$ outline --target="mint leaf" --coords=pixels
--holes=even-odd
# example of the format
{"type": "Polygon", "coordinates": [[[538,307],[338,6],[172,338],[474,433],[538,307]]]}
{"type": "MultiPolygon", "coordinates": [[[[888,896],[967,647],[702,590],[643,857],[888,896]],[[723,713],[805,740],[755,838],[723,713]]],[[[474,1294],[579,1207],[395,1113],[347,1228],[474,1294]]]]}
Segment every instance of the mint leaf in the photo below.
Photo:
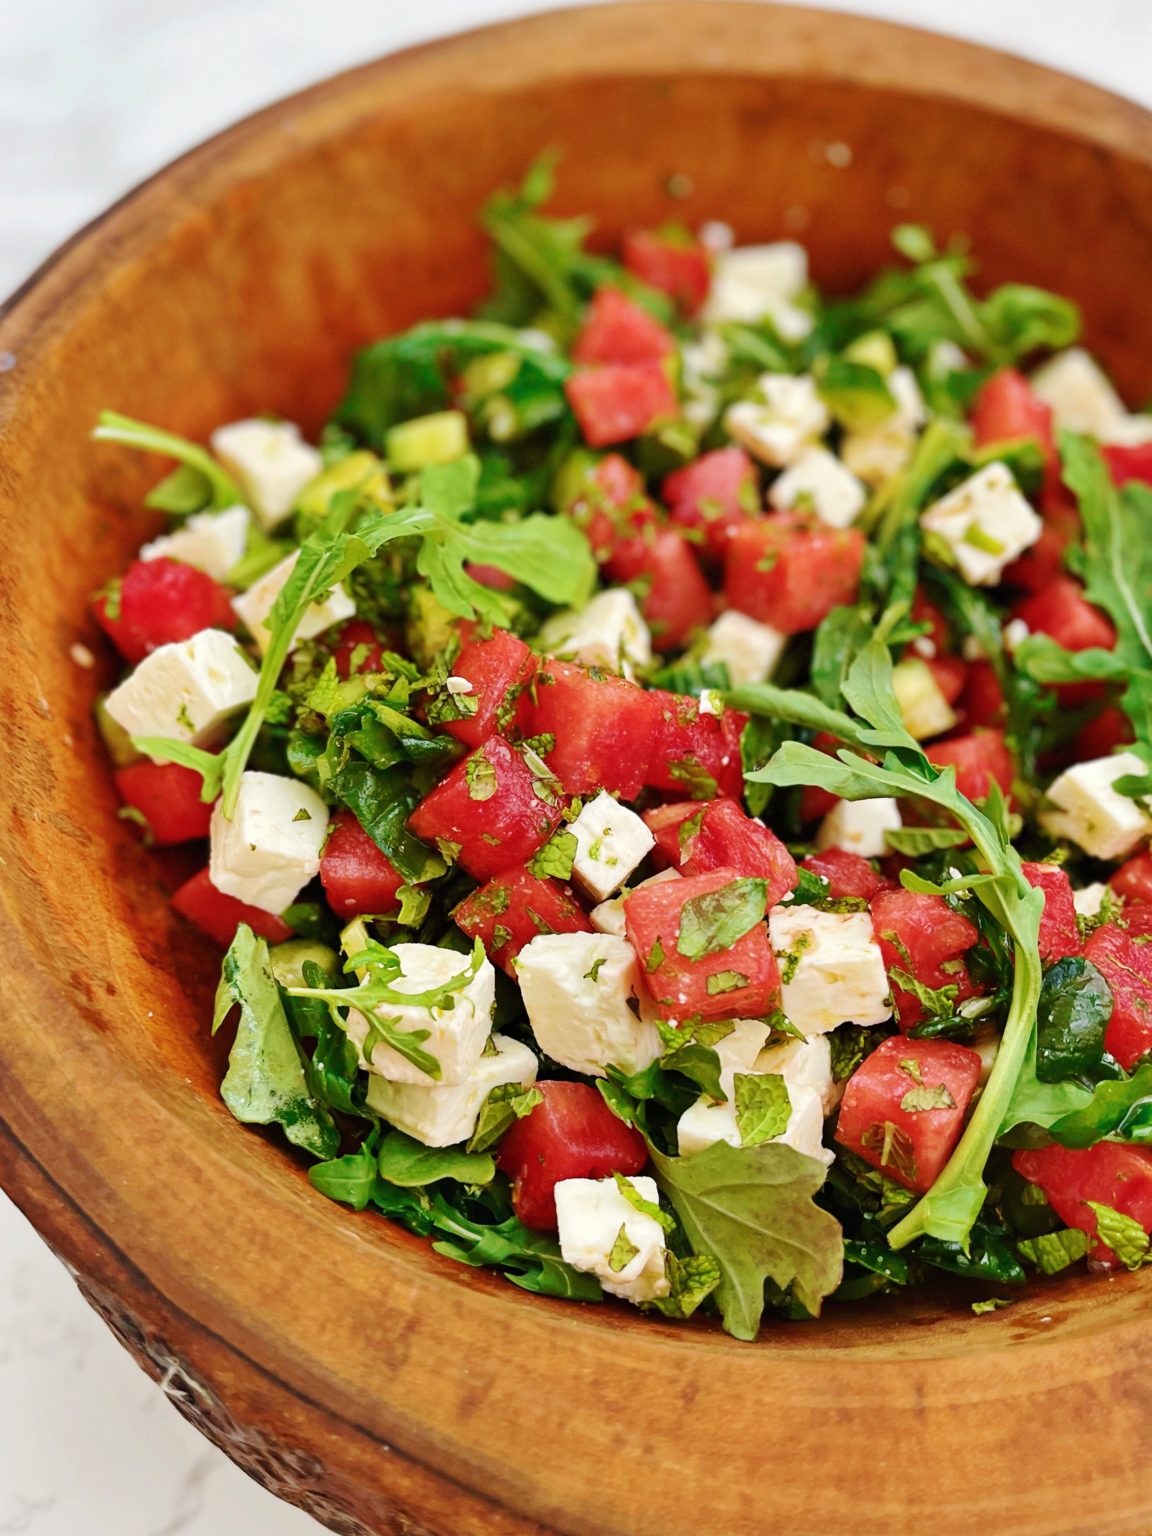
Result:
{"type": "Polygon", "coordinates": [[[578,849],[578,840],[572,832],[558,831],[529,861],[528,866],[532,873],[540,878],[550,877],[565,881],[571,877],[574,859],[578,849]]]}
{"type": "Polygon", "coordinates": [[[633,1208],[656,1222],[665,1233],[671,1233],[675,1227],[673,1219],[656,1204],[641,1195],[632,1181],[618,1172],[613,1172],[613,1178],[619,1191],[623,1197],[633,1208]]]}
{"type": "Polygon", "coordinates": [[[1144,1227],[1132,1217],[1108,1206],[1092,1201],[1084,1201],[1097,1217],[1097,1236],[1129,1270],[1136,1270],[1150,1262],[1150,1238],[1144,1227]]]}
{"type": "Polygon", "coordinates": [[[524,1117],[543,1101],[543,1095],[537,1087],[524,1089],[519,1083],[498,1085],[491,1090],[481,1108],[475,1128],[466,1149],[469,1153],[484,1152],[497,1143],[517,1119],[524,1117]]]}
{"type": "Polygon", "coordinates": [[[608,1265],[611,1271],[617,1274],[624,1270],[640,1250],[628,1237],[626,1225],[622,1224],[617,1234],[608,1256],[608,1265]]]}
{"type": "Polygon", "coordinates": [[[753,1147],[781,1135],[787,1128],[792,1110],[790,1095],[783,1076],[777,1073],[751,1074],[737,1074],[734,1078],[734,1105],[736,1121],[743,1148],[753,1147]]]}
{"type": "Polygon", "coordinates": [[[1055,1274],[1086,1256],[1088,1249],[1088,1235],[1079,1229],[1063,1229],[1055,1232],[1018,1240],[1017,1247],[1020,1255],[1046,1275],[1055,1274]]]}
{"type": "Polygon", "coordinates": [[[767,896],[767,882],[760,878],[740,878],[714,892],[708,892],[687,901],[681,909],[677,948],[679,954],[692,961],[729,949],[764,918],[767,896]]]}
{"type": "Polygon", "coordinates": [[[670,1296],[653,1300],[649,1305],[667,1317],[681,1319],[689,1318],[715,1290],[721,1279],[720,1267],[710,1255],[692,1255],[682,1259],[668,1250],[666,1257],[666,1272],[671,1287],[670,1296]]]}
{"type": "Polygon", "coordinates": [[[279,1124],[290,1142],[320,1158],[331,1158],[339,1146],[339,1132],[328,1110],[312,1095],[302,1055],[291,1030],[272,971],[267,943],[241,923],[223,961],[221,985],[217,995],[216,1020],[222,1020],[227,995],[240,1008],[240,1019],[220,1095],[236,1119],[249,1124],[279,1124]]]}
{"type": "Polygon", "coordinates": [[[721,1142],[688,1158],[668,1157],[653,1146],[650,1150],[659,1185],[675,1210],[695,1254],[715,1259],[721,1277],[715,1293],[726,1330],[739,1339],[752,1340],[757,1334],[764,1306],[766,1280],[793,1296],[811,1315],[818,1315],[821,1303],[839,1284],[843,1265],[843,1239],[839,1222],[812,1202],[825,1179],[824,1166],[779,1142],[739,1150],[721,1142]]]}

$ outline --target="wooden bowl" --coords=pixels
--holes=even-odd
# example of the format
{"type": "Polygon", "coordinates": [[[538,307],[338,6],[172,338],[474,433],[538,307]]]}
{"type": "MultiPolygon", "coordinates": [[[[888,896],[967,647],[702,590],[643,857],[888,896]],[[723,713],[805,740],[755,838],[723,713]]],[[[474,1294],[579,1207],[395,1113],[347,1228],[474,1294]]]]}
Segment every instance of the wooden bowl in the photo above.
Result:
{"type": "Polygon", "coordinates": [[[1088,338],[1134,401],[1152,390],[1152,122],[1145,112],[1081,83],[995,53],[868,21],[767,5],[664,0],[549,15],[411,51],[331,81],[256,116],[173,165],[66,246],[9,306],[0,329],[0,620],[3,769],[0,1175],[122,1340],[190,1418],[250,1472],[338,1532],[646,1536],[997,1531],[1136,1535],[1152,1529],[1152,1277],[1063,1280],[995,1315],[974,1318],[953,1295],[832,1311],[818,1326],[774,1325],[751,1347],[707,1327],[662,1326],[621,1309],[544,1302],[442,1259],[381,1220],[350,1214],[319,1196],[281,1147],[233,1122],[216,1096],[221,1060],[206,1031],[215,957],[165,906],[179,871],[140,848],[122,821],[88,712],[112,662],[87,670],[69,655],[75,641],[97,644],[85,601],[154,528],[139,499],[160,468],[87,439],[101,406],[127,411],[198,437],[219,422],[268,408],[317,426],[338,396],[353,347],[423,316],[463,311],[484,291],[487,261],[473,215],[490,189],[516,179],[539,146],[562,148],[561,206],[596,214],[605,240],[635,222],[726,217],[746,240],[796,235],[809,245],[819,281],[842,289],[886,259],[888,227],[908,218],[973,238],[988,280],[1027,279],[1068,292],[1083,304],[1088,338]]]}

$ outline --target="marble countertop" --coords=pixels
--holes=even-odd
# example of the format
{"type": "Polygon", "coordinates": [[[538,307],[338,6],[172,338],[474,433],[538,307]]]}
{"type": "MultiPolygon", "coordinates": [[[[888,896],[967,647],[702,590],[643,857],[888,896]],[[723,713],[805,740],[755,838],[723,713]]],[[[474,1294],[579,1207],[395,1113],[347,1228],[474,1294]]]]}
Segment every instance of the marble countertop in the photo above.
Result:
{"type": "MultiPolygon", "coordinates": [[[[34,6],[0,5],[0,291],[9,292],[66,236],[155,168],[235,118],[333,71],[426,37],[543,8],[529,0],[424,0],[420,6],[368,5],[358,0],[203,0],[38,0],[34,6]]],[[[70,1280],[12,1205],[0,1193],[0,1536],[304,1536],[321,1531],[317,1523],[266,1494],[184,1423],[80,1299],[70,1280]]],[[[930,0],[839,0],[839,7],[962,34],[1085,75],[1152,106],[1152,6],[1139,0],[930,0]]]]}

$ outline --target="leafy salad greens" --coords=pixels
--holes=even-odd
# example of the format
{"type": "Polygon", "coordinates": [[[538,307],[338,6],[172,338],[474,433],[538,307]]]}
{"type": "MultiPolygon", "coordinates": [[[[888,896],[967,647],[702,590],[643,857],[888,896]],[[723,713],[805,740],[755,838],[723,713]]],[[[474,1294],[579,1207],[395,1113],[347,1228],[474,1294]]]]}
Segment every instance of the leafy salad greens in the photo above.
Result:
{"type": "Polygon", "coordinates": [[[97,708],[127,814],[160,846],[208,838],[208,865],[173,894],[175,908],[225,950],[212,1030],[234,1029],[222,1097],[239,1122],[280,1129],[324,1197],[399,1222],[456,1263],[496,1269],[524,1291],[582,1302],[615,1295],[672,1320],[713,1313],[736,1338],[755,1339],[766,1309],[791,1320],[945,1275],[991,1315],[1030,1282],[1079,1264],[1136,1270],[1150,1262],[1152,1150],[1152,417],[1130,412],[1079,340],[1075,305],[1022,282],[979,293],[969,253],[909,224],[892,237],[903,262],[851,298],[821,295],[795,243],[738,247],[722,225],[630,231],[618,256],[589,250],[590,220],[547,215],[555,164],[547,156],[481,214],[493,246],[493,290],[474,318],[431,319],[364,348],[317,448],[288,423],[257,419],[220,428],[208,448],[109,410],[94,438],[177,462],[145,499],[171,526],[94,599],[95,615],[131,670],[97,708]]]}

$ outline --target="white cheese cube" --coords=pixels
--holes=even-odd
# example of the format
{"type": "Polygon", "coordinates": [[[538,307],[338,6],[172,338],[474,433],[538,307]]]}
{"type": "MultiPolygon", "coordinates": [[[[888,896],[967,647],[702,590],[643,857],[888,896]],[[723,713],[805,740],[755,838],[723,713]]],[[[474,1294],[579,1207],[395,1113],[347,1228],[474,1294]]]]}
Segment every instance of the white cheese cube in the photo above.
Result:
{"type": "MultiPolygon", "coordinates": [[[[660,1223],[628,1202],[612,1177],[601,1179],[568,1179],[557,1182],[555,1192],[560,1247],[564,1261],[577,1270],[594,1274],[607,1292],[637,1304],[670,1294],[665,1268],[666,1239],[660,1223]]],[[[658,1205],[658,1190],[654,1178],[634,1175],[629,1181],[639,1197],[658,1205]]]]}
{"type": "Polygon", "coordinates": [[[722,664],[726,666],[731,686],[735,687],[767,681],[774,671],[788,642],[788,636],[731,608],[720,615],[707,630],[699,656],[703,663],[722,664]]]}
{"type": "MultiPolygon", "coordinates": [[[[411,1004],[382,1004],[376,1011],[401,1032],[428,1031],[428,1037],[419,1045],[438,1060],[442,1076],[435,1081],[385,1042],[377,1042],[368,1060],[362,1052],[368,1032],[364,1016],[353,1009],[348,1014],[347,1033],[361,1051],[361,1063],[367,1070],[393,1081],[428,1086],[433,1081],[452,1087],[468,1080],[485,1050],[491,1028],[495,994],[495,970],[486,958],[465,986],[452,994],[448,1007],[431,1007],[417,1001],[411,1004]]],[[[401,964],[401,974],[390,985],[402,994],[432,992],[469,968],[472,959],[466,954],[420,943],[401,943],[390,946],[401,964]]]]}
{"type": "Polygon", "coordinates": [[[923,659],[917,656],[906,656],[893,668],[892,685],[900,710],[905,729],[918,741],[928,740],[949,730],[957,723],[957,717],[931,669],[923,659]]]}
{"type": "Polygon", "coordinates": [[[304,487],[322,471],[323,463],[320,453],[303,440],[297,427],[293,423],[268,421],[256,418],[244,420],[221,427],[212,434],[211,444],[214,454],[240,484],[263,528],[270,529],[287,517],[304,487]]]}
{"type": "Polygon", "coordinates": [[[500,1033],[490,1036],[495,1053],[481,1056],[466,1080],[458,1084],[434,1084],[427,1086],[398,1082],[375,1075],[369,1076],[367,1106],[383,1117],[388,1123],[429,1147],[446,1147],[467,1141],[475,1130],[481,1109],[493,1089],[510,1083],[531,1088],[537,1077],[537,1058],[528,1046],[500,1033]]]}
{"type": "Polygon", "coordinates": [[[1121,752],[1110,756],[1078,764],[1062,773],[1051,785],[1046,797],[1052,808],[1040,811],[1039,821],[1055,837],[1068,839],[1095,858],[1113,860],[1128,857],[1152,832],[1152,821],[1145,803],[1120,794],[1113,786],[1116,780],[1128,775],[1144,776],[1146,770],[1142,761],[1134,752],[1121,752]]]}
{"type": "Polygon", "coordinates": [[[294,901],[302,888],[317,874],[328,825],[328,809],[313,789],[297,779],[248,770],[242,776],[232,819],[226,818],[220,801],[213,811],[210,829],[210,881],[217,890],[263,911],[278,914],[294,901]]]}
{"type": "Polygon", "coordinates": [[[783,1012],[805,1036],[824,1033],[844,1023],[875,1025],[892,1016],[888,980],[869,912],[827,913],[807,905],[788,904],[775,907],[769,913],[770,940],[780,968],[783,1012]]]}
{"type": "Polygon", "coordinates": [[[254,700],[258,676],[232,635],[216,629],[200,631],[190,639],[161,646],[144,658],[128,678],[109,694],[104,705],[111,718],[133,737],[157,736],[202,746],[211,745],[228,718],[254,700]]]}
{"type": "Polygon", "coordinates": [[[806,451],[776,479],[768,493],[768,502],[777,510],[790,510],[796,507],[809,508],[825,524],[839,528],[850,526],[860,514],[867,500],[867,491],[862,482],[846,468],[836,456],[821,446],[806,451]]]}
{"type": "MultiPolygon", "coordinates": [[[[272,641],[266,621],[280,592],[289,579],[298,557],[298,552],[281,561],[246,591],[232,600],[232,607],[252,635],[263,653],[272,641]]],[[[301,641],[313,638],[328,628],[355,615],[355,603],[342,584],[337,584],[319,601],[312,603],[304,614],[295,632],[293,647],[301,641]]]]}
{"type": "Polygon", "coordinates": [[[144,562],[165,558],[189,564],[223,583],[245,552],[251,516],[247,508],[236,506],[217,512],[204,512],[193,515],[177,530],[145,544],[140,550],[139,557],[144,562]]]}
{"type": "Polygon", "coordinates": [[[824,1118],[835,1102],[828,1041],[823,1034],[806,1041],[791,1040],[761,1051],[754,1061],[720,1076],[729,1099],[719,1104],[702,1095],[681,1117],[676,1128],[680,1156],[688,1156],[722,1140],[735,1147],[743,1145],[735,1105],[735,1076],[775,1073],[783,1076],[788,1092],[791,1110],[785,1130],[770,1140],[793,1146],[798,1151],[829,1166],[834,1155],[823,1146],[824,1118]]]}
{"type": "Polygon", "coordinates": [[[1152,415],[1140,413],[1125,416],[1113,422],[1101,436],[1101,441],[1108,445],[1128,447],[1138,447],[1152,443],[1152,415]]]}
{"type": "Polygon", "coordinates": [[[887,833],[902,828],[902,819],[897,799],[879,797],[874,799],[855,801],[841,800],[823,819],[819,827],[816,840],[818,849],[838,848],[868,858],[881,857],[888,852],[887,833]]]}
{"type": "Polygon", "coordinates": [[[811,334],[813,322],[810,314],[793,302],[806,286],[808,279],[807,253],[801,245],[786,241],[766,245],[720,250],[716,253],[709,293],[703,312],[705,323],[712,324],[731,322],[754,324],[767,319],[783,342],[796,342],[811,334]]]}
{"type": "Polygon", "coordinates": [[[1095,882],[1085,887],[1073,890],[1072,896],[1074,908],[1077,914],[1089,918],[1094,918],[1099,915],[1106,899],[1111,895],[1110,887],[1102,882],[1095,882]]]}
{"type": "Polygon", "coordinates": [[[597,901],[604,901],[627,880],[655,845],[655,839],[641,817],[602,791],[583,807],[568,829],[576,838],[578,847],[573,862],[572,873],[577,883],[597,901]]]}
{"type": "Polygon", "coordinates": [[[624,903],[633,890],[638,890],[670,880],[683,878],[678,870],[666,869],[641,882],[636,886],[596,906],[588,915],[593,926],[598,932],[611,935],[620,939],[626,939],[626,928],[624,903]]]}
{"type": "Polygon", "coordinates": [[[900,364],[888,374],[885,381],[895,402],[895,411],[885,419],[884,425],[889,428],[897,426],[911,432],[923,426],[927,419],[927,409],[915,374],[911,368],[900,364]]]}
{"type": "Polygon", "coordinates": [[[558,1063],[591,1076],[604,1076],[610,1064],[630,1074],[645,1069],[662,1051],[655,1024],[639,1017],[632,1004],[642,990],[635,953],[626,939],[605,934],[568,933],[537,936],[521,951],[516,961],[516,972],[529,1022],[540,1049],[558,1063]]]}
{"type": "Polygon", "coordinates": [[[725,431],[752,454],[769,465],[781,468],[793,463],[813,441],[821,437],[828,429],[829,413],[810,375],[763,374],[756,387],[760,398],[742,401],[729,406],[724,418],[725,431]]]}
{"type": "Polygon", "coordinates": [[[1126,416],[1125,407],[1109,380],[1089,354],[1083,348],[1072,348],[1054,357],[1032,374],[1031,383],[1035,394],[1052,409],[1055,427],[1103,438],[1126,416]]]}
{"type": "Polygon", "coordinates": [[[868,431],[847,433],[840,444],[840,456],[845,467],[872,488],[882,487],[903,472],[911,457],[916,444],[916,434],[894,416],[868,431]]]}
{"type": "Polygon", "coordinates": [[[1043,524],[1037,514],[1019,490],[1009,468],[1000,461],[988,464],[931,506],[920,516],[921,528],[944,540],[962,576],[971,585],[996,585],[1005,568],[1039,538],[1043,524]]]}
{"type": "Polygon", "coordinates": [[[548,655],[617,673],[632,681],[637,671],[647,668],[652,660],[651,635],[632,593],[623,587],[601,591],[582,609],[564,611],[551,616],[540,629],[539,646],[548,655]]]}

